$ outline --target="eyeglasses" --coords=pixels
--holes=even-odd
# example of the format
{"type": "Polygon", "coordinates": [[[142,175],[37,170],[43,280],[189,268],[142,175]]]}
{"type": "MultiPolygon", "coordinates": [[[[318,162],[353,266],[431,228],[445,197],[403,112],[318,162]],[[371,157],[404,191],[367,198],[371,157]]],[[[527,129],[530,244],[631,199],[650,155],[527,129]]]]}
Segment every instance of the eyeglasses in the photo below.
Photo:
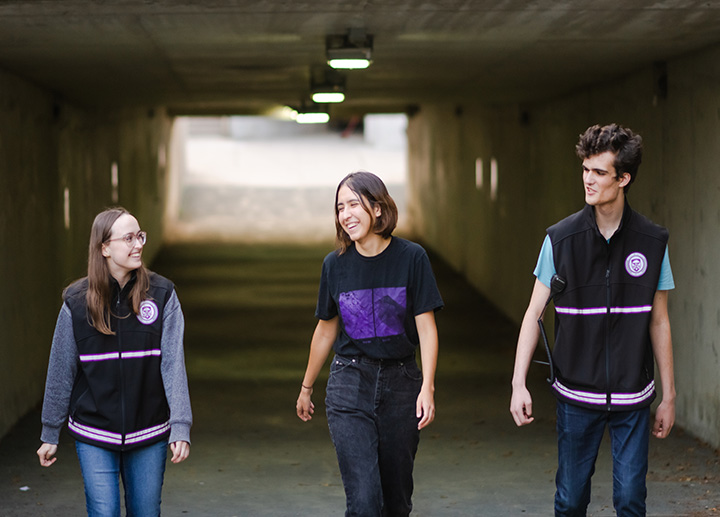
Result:
{"type": "Polygon", "coordinates": [[[147,233],[144,231],[140,231],[135,234],[131,233],[126,234],[119,238],[109,239],[105,242],[109,242],[121,240],[125,242],[128,247],[132,248],[137,240],[140,244],[144,246],[147,240],[147,233]]]}

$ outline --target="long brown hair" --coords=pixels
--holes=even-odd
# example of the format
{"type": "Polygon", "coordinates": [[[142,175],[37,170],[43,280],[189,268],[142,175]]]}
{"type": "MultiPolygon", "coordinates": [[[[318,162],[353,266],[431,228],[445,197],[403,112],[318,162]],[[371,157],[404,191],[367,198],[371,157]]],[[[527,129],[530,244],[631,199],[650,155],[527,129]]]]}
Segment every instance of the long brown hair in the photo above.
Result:
{"type": "Polygon", "coordinates": [[[341,181],[336,190],[334,211],[335,211],[336,238],[337,252],[341,255],[350,247],[352,241],[340,223],[338,215],[338,197],[341,187],[346,186],[359,197],[363,208],[370,216],[373,223],[373,232],[384,238],[390,237],[398,222],[398,210],[396,204],[391,196],[382,180],[374,174],[366,171],[358,171],[349,174],[341,181]],[[380,207],[381,212],[379,217],[375,217],[372,208],[380,207]],[[366,199],[370,206],[366,206],[366,199]]]}
{"type": "MultiPolygon", "coordinates": [[[[111,293],[110,272],[105,258],[102,254],[102,245],[111,238],[113,224],[124,214],[133,215],[121,206],[105,210],[96,216],[92,226],[89,244],[88,257],[88,284],[86,299],[89,321],[99,332],[108,335],[114,334],[111,328],[111,293]]],[[[128,296],[134,313],[138,315],[141,302],[146,298],[149,287],[149,275],[145,266],[141,265],[136,271],[136,280],[128,296]]]]}

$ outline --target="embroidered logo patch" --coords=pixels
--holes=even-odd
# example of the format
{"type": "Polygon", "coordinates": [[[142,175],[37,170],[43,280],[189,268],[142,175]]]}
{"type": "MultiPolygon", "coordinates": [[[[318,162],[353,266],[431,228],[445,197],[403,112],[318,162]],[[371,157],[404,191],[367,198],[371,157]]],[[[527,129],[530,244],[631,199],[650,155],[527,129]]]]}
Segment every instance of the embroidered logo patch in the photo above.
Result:
{"type": "Polygon", "coordinates": [[[141,302],[139,312],[137,316],[138,319],[142,324],[149,325],[153,323],[157,320],[159,312],[156,304],[151,300],[146,300],[141,302]]]}
{"type": "Polygon", "coordinates": [[[628,274],[634,277],[639,277],[643,275],[647,270],[648,263],[646,258],[643,254],[638,252],[629,254],[625,261],[625,267],[628,274]]]}

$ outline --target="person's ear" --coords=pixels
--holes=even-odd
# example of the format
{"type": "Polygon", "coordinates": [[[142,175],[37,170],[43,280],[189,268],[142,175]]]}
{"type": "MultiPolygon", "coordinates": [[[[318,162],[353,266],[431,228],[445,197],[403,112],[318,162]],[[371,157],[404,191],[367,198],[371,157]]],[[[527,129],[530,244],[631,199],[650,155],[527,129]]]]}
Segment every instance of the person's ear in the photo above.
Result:
{"type": "Polygon", "coordinates": [[[102,243],[104,244],[101,244],[101,252],[103,256],[103,257],[108,258],[110,255],[109,251],[107,248],[106,244],[102,243]]]}
{"type": "Polygon", "coordinates": [[[381,216],[382,212],[382,210],[378,202],[374,206],[374,213],[376,218],[378,218],[381,216]]]}
{"type": "Polygon", "coordinates": [[[632,178],[632,177],[629,172],[625,172],[620,175],[619,183],[619,187],[623,187],[627,186],[632,178]]]}

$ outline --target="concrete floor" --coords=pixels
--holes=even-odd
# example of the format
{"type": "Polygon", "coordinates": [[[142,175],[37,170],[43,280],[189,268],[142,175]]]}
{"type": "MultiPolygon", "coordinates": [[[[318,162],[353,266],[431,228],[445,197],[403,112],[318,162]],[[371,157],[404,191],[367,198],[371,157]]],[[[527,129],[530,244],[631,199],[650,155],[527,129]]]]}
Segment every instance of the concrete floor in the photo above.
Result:
{"type": "MultiPolygon", "coordinates": [[[[322,256],[331,248],[324,246],[310,248],[205,244],[201,246],[179,245],[164,250],[152,268],[175,281],[187,320],[186,353],[195,421],[191,457],[181,465],[168,464],[164,491],[163,516],[318,516],[343,515],[344,495],[324,417],[323,382],[319,379],[315,394],[316,416],[311,423],[302,423],[295,415],[294,407],[315,322],[313,313],[322,256]]],[[[544,367],[534,366],[531,383],[534,388],[536,422],[527,428],[516,429],[508,412],[510,378],[517,328],[440,261],[432,260],[447,307],[438,316],[441,350],[436,386],[437,420],[422,433],[415,471],[415,512],[416,516],[463,516],[552,515],[555,463],[554,404],[544,380],[544,367]]],[[[71,440],[63,433],[57,464],[47,470],[39,466],[35,454],[40,429],[38,409],[22,420],[0,443],[0,516],[76,516],[85,514],[82,482],[71,440]]],[[[716,515],[720,512],[720,455],[677,428],[666,441],[651,439],[648,509],[651,516],[716,515]]],[[[590,516],[612,515],[610,464],[605,443],[595,474],[590,516]]]]}

